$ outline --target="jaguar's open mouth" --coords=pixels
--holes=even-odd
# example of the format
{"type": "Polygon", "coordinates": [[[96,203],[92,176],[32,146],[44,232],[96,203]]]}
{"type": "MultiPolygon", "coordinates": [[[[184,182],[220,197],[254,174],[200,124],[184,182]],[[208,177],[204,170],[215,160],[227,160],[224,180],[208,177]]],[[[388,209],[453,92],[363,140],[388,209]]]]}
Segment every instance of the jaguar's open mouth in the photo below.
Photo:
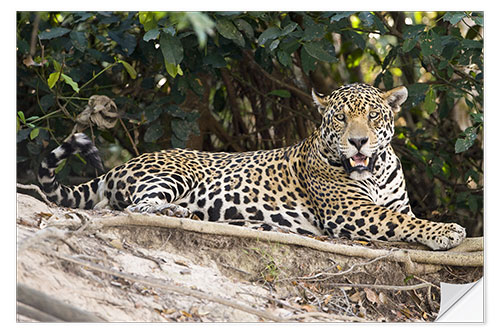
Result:
{"type": "Polygon", "coordinates": [[[343,165],[346,171],[350,175],[357,173],[362,174],[367,173],[372,174],[374,166],[377,155],[372,155],[372,158],[360,153],[358,153],[348,158],[344,156],[341,159],[343,165]]]}

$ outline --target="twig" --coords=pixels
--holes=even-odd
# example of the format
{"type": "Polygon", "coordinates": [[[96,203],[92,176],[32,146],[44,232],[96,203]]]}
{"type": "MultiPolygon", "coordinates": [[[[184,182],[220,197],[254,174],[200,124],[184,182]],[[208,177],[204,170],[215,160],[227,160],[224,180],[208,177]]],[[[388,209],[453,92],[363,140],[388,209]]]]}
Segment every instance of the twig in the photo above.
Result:
{"type": "Polygon", "coordinates": [[[35,55],[36,51],[36,45],[38,38],[39,23],[40,21],[41,15],[39,11],[36,15],[32,26],[33,26],[30,43],[30,50],[29,54],[33,57],[35,55]]]}
{"type": "Polygon", "coordinates": [[[281,279],[279,280],[280,282],[288,280],[312,280],[323,281],[327,279],[328,277],[339,276],[351,273],[354,268],[368,265],[382,259],[387,258],[397,249],[394,248],[389,250],[389,253],[383,255],[375,258],[367,262],[353,264],[350,268],[344,271],[333,273],[328,273],[326,272],[334,267],[332,267],[321,272],[313,276],[296,277],[281,279]],[[317,279],[323,276],[326,277],[321,280],[317,279]]]}
{"type": "MultiPolygon", "coordinates": [[[[66,241],[70,237],[71,233],[70,231],[66,231],[51,227],[40,230],[34,234],[35,235],[27,239],[18,245],[18,256],[22,252],[32,247],[36,244],[42,242],[43,240],[52,238],[57,240],[66,241]]],[[[71,245],[66,242],[70,247],[74,250],[71,245]]]]}
{"type": "Polygon", "coordinates": [[[432,296],[432,292],[431,294],[432,288],[430,285],[427,290],[427,301],[432,312],[436,312],[436,309],[433,303],[432,296]]]}
{"type": "Polygon", "coordinates": [[[247,58],[253,66],[254,68],[258,69],[260,73],[262,73],[265,77],[274,82],[280,86],[284,87],[294,92],[304,103],[308,105],[312,105],[312,98],[311,96],[300,89],[285,82],[281,81],[270,74],[265,70],[254,60],[252,56],[245,52],[247,56],[247,58]]]}
{"type": "Polygon", "coordinates": [[[375,15],[381,20],[388,31],[393,35],[400,39],[403,39],[403,36],[401,32],[400,32],[394,27],[388,24],[383,15],[379,12],[375,11],[375,15]]]}
{"type": "Polygon", "coordinates": [[[329,287],[348,288],[364,288],[381,289],[388,290],[405,291],[414,290],[429,287],[433,285],[429,283],[423,283],[415,285],[405,286],[383,285],[360,284],[338,283],[332,283],[334,284],[329,284],[329,287]]]}
{"type": "Polygon", "coordinates": [[[228,306],[257,316],[267,320],[279,322],[284,320],[280,317],[276,316],[264,311],[258,310],[243,304],[217,296],[203,292],[178,286],[179,285],[168,284],[163,281],[133,274],[124,273],[111,268],[109,268],[84,260],[60,254],[48,253],[47,254],[68,262],[80,265],[92,270],[108,274],[128,280],[138,282],[153,287],[184,295],[206,300],[228,306]]]}
{"type": "Polygon", "coordinates": [[[140,258],[144,259],[149,260],[156,264],[160,270],[164,270],[163,269],[161,265],[165,262],[163,259],[152,256],[145,254],[142,252],[129,245],[124,242],[122,245],[124,249],[128,251],[133,255],[140,258]]]}
{"type": "Polygon", "coordinates": [[[134,141],[126,127],[123,121],[119,116],[118,119],[121,125],[125,131],[129,140],[132,145],[133,148],[136,155],[137,156],[139,156],[139,152],[134,142],[134,141]]]}

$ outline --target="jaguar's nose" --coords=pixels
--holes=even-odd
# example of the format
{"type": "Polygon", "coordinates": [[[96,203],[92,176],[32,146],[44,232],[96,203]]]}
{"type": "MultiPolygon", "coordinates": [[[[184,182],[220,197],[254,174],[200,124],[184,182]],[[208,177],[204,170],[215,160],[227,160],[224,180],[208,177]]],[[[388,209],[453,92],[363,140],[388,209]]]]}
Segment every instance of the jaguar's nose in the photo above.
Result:
{"type": "Polygon", "coordinates": [[[363,137],[359,138],[350,138],[349,137],[348,142],[358,149],[358,151],[361,150],[362,146],[366,144],[368,142],[368,138],[366,137],[363,137]]]}

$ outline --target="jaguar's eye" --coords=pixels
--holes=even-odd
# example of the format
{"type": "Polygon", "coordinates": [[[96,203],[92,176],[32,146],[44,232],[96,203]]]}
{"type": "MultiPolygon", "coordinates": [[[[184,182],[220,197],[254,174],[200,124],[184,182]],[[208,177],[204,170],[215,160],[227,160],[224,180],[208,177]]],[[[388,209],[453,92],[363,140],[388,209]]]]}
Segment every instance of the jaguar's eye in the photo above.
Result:
{"type": "Polygon", "coordinates": [[[379,112],[373,111],[372,110],[369,114],[370,119],[374,119],[378,117],[379,116],[379,112]]]}
{"type": "Polygon", "coordinates": [[[346,116],[342,113],[339,113],[335,115],[336,119],[340,121],[344,121],[345,117],[346,116]]]}

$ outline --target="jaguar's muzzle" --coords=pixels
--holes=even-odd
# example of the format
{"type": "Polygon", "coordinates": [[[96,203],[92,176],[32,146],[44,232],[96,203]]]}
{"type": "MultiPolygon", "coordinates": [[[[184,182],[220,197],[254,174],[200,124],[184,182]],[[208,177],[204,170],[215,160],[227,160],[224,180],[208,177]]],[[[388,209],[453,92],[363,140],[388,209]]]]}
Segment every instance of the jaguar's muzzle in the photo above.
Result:
{"type": "Polygon", "coordinates": [[[360,153],[358,153],[348,158],[344,156],[341,157],[341,161],[346,171],[351,177],[356,179],[361,178],[366,178],[373,173],[374,166],[377,158],[377,154],[374,154],[370,157],[360,153]]]}

